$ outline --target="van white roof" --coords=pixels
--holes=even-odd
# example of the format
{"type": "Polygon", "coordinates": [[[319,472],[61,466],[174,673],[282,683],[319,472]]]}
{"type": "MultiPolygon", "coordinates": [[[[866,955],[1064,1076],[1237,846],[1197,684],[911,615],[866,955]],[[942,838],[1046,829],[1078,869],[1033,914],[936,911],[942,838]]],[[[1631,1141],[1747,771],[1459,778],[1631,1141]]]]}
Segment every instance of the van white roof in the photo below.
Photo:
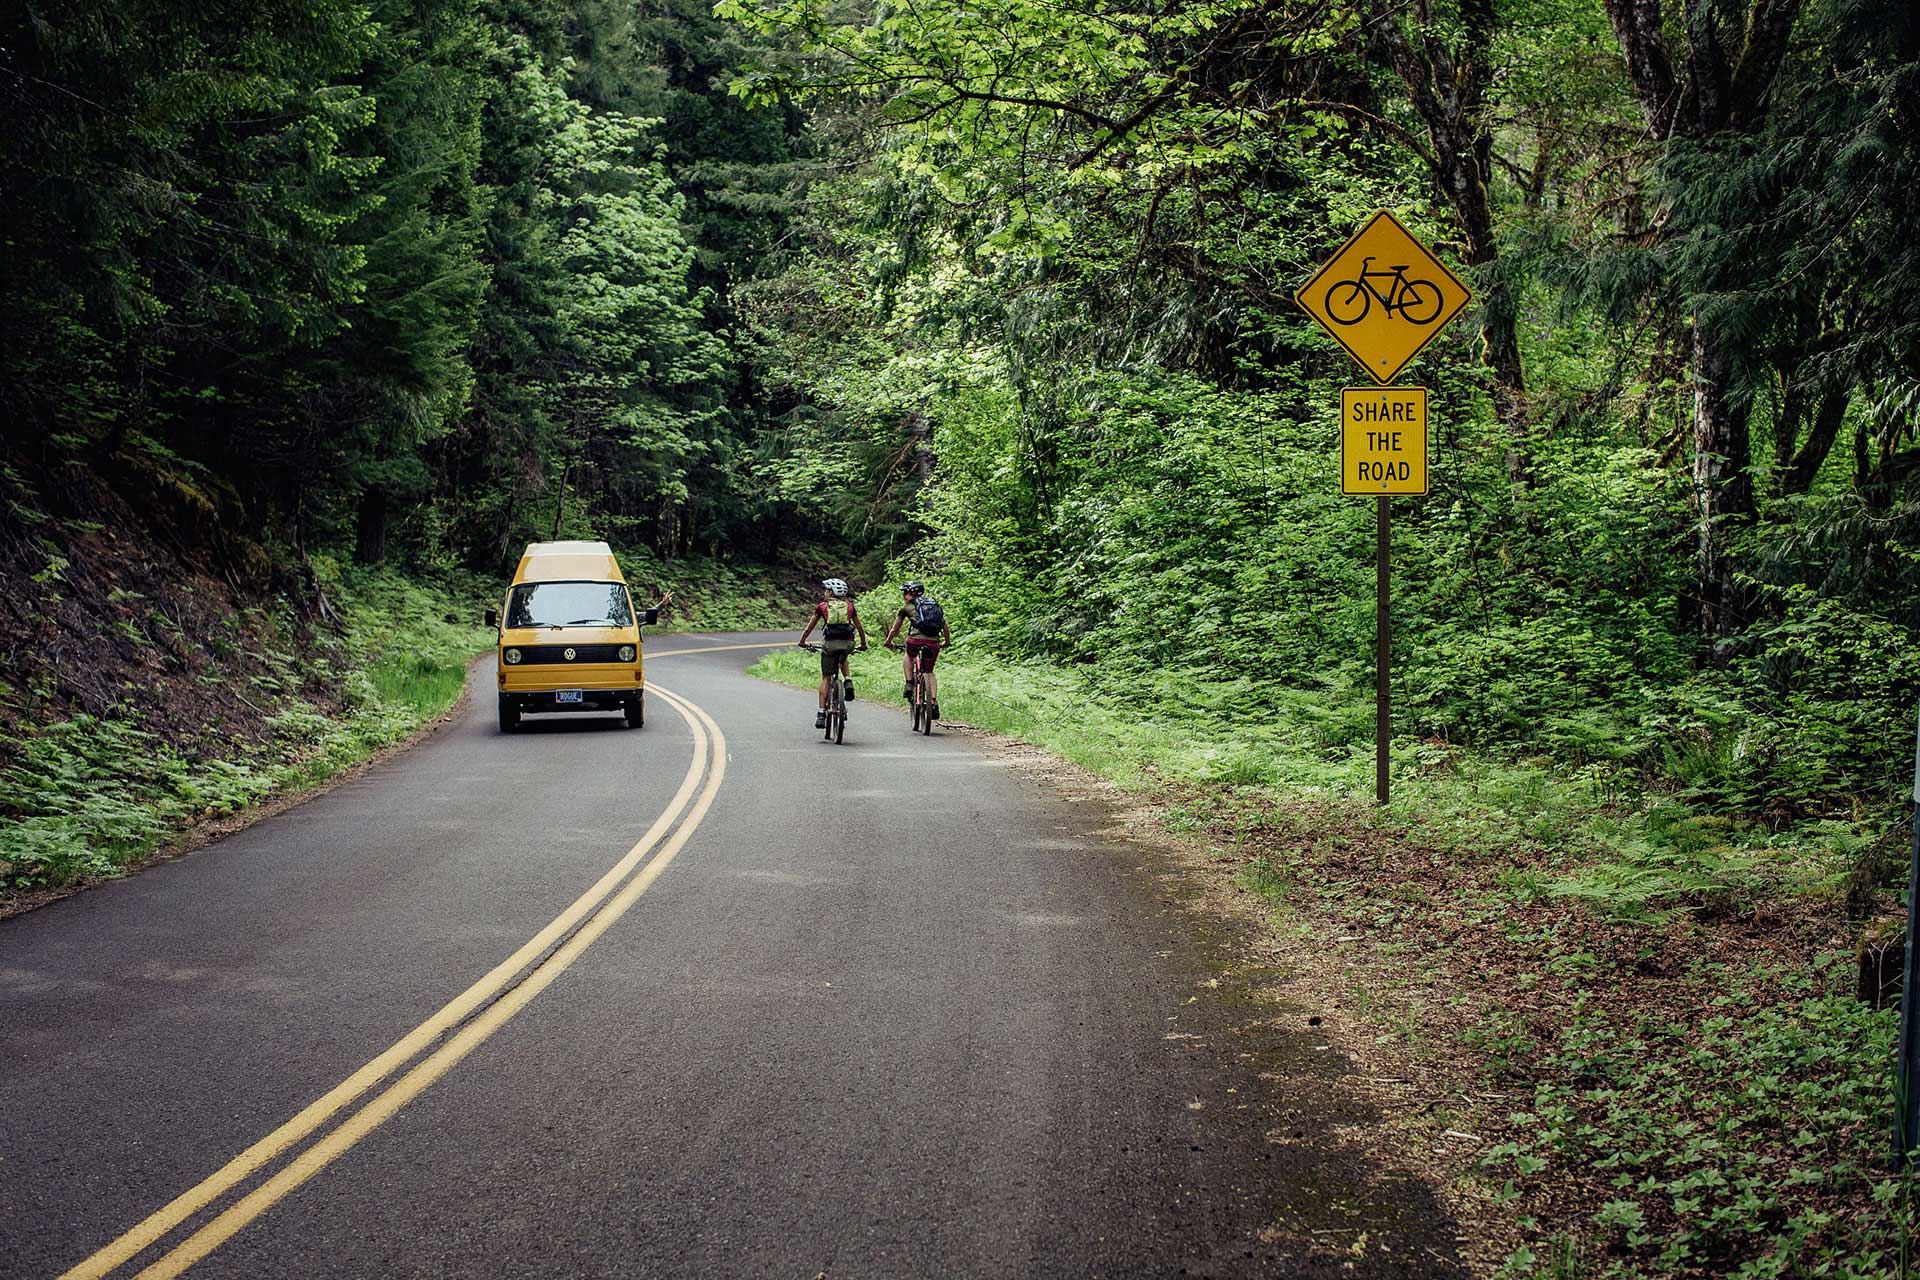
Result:
{"type": "Polygon", "coordinates": [[[625,582],[616,559],[605,541],[557,541],[528,544],[513,577],[513,583],[532,581],[600,581],[625,582]]]}

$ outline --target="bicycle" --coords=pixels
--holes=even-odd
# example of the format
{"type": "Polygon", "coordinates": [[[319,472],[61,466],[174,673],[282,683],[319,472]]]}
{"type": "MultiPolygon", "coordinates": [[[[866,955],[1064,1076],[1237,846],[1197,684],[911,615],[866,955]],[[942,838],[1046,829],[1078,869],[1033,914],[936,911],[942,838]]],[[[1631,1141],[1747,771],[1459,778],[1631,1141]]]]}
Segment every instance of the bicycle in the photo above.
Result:
{"type": "MultiPolygon", "coordinates": [[[[829,679],[828,698],[823,739],[838,744],[843,742],[847,712],[843,678],[836,669],[829,679]]],[[[821,650],[820,646],[811,643],[799,646],[817,655],[821,650]]]]}
{"type": "Polygon", "coordinates": [[[1400,265],[1388,270],[1371,270],[1374,257],[1366,256],[1358,277],[1334,282],[1328,288],[1324,299],[1326,314],[1336,323],[1344,326],[1356,324],[1365,318],[1376,299],[1384,308],[1389,319],[1397,310],[1407,323],[1424,326],[1438,319],[1443,303],[1443,295],[1438,285],[1424,278],[1406,279],[1407,265],[1400,265]],[[1389,279],[1394,283],[1385,294],[1373,286],[1370,279],[1389,279]]]}
{"type": "MultiPolygon", "coordinates": [[[[916,661],[908,684],[910,708],[912,719],[911,731],[930,736],[933,731],[936,704],[927,694],[925,679],[927,674],[916,661]]],[[[897,651],[903,646],[889,643],[887,649],[897,651]]]]}

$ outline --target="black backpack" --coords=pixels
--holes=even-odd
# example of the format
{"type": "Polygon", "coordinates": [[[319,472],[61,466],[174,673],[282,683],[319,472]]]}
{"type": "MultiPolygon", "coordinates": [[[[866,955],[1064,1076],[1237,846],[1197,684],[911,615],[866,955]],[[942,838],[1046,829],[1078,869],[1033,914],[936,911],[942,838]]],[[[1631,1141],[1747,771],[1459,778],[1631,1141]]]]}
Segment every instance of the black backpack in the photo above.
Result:
{"type": "Polygon", "coordinates": [[[940,635],[944,626],[944,611],[938,602],[923,594],[915,600],[915,611],[911,625],[913,630],[920,635],[932,637],[940,635]]]}

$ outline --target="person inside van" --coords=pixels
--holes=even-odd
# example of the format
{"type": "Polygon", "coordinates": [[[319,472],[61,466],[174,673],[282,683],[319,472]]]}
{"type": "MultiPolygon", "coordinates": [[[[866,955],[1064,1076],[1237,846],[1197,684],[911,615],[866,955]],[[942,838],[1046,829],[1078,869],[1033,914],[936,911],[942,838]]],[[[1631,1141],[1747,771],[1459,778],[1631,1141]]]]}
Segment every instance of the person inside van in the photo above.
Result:
{"type": "Polygon", "coordinates": [[[869,648],[863,624],[850,597],[847,583],[838,577],[823,581],[824,597],[815,608],[798,643],[805,646],[816,625],[822,625],[821,665],[822,671],[815,728],[824,728],[830,679],[837,672],[844,677],[845,698],[852,701],[855,696],[849,663],[857,634],[859,650],[869,648]]]}

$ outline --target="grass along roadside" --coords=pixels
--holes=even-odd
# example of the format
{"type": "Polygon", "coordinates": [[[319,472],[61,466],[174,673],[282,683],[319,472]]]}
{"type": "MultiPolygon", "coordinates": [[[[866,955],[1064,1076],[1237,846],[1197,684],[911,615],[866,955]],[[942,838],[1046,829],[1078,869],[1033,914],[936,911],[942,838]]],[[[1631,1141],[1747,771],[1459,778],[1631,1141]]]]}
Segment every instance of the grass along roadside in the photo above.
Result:
{"type": "MultiPolygon", "coordinates": [[[[947,718],[1022,739],[1146,795],[1171,829],[1208,851],[1220,877],[1263,902],[1272,936],[1293,959],[1287,1002],[1345,1030],[1343,1047],[1367,1076],[1413,1082],[1385,1103],[1466,1219],[1499,1223],[1504,1243],[1475,1269],[1504,1276],[1912,1276],[1916,1181],[1886,1171],[1894,1014],[1857,999],[1854,948],[1864,917],[1891,911],[1887,857],[1900,844],[1870,819],[1767,831],[1631,786],[1598,768],[1560,769],[1543,760],[1486,760],[1434,744],[1396,743],[1396,803],[1383,813],[1370,805],[1371,744],[1314,733],[1310,690],[1286,726],[1241,719],[1234,686],[1197,683],[1167,671],[1114,690],[1098,671],[1001,662],[962,645],[942,657],[941,703],[947,718]]],[[[895,697],[898,656],[875,649],[853,661],[865,697],[895,697]]],[[[756,664],[755,674],[805,688],[818,682],[814,655],[782,650],[756,664]]]]}
{"type": "Polygon", "coordinates": [[[85,881],[119,873],[201,823],[232,817],[267,800],[328,780],[406,738],[458,701],[471,659],[492,645],[492,632],[479,626],[473,584],[422,581],[391,572],[344,571],[327,560],[317,560],[321,582],[342,620],[338,631],[307,632],[280,608],[230,620],[231,645],[207,645],[201,670],[181,670],[176,678],[209,688],[237,682],[239,703],[257,719],[215,727],[192,745],[167,741],[164,726],[142,722],[135,701],[117,717],[77,716],[41,727],[17,729],[6,742],[5,807],[0,824],[0,911],[85,881]]]}

